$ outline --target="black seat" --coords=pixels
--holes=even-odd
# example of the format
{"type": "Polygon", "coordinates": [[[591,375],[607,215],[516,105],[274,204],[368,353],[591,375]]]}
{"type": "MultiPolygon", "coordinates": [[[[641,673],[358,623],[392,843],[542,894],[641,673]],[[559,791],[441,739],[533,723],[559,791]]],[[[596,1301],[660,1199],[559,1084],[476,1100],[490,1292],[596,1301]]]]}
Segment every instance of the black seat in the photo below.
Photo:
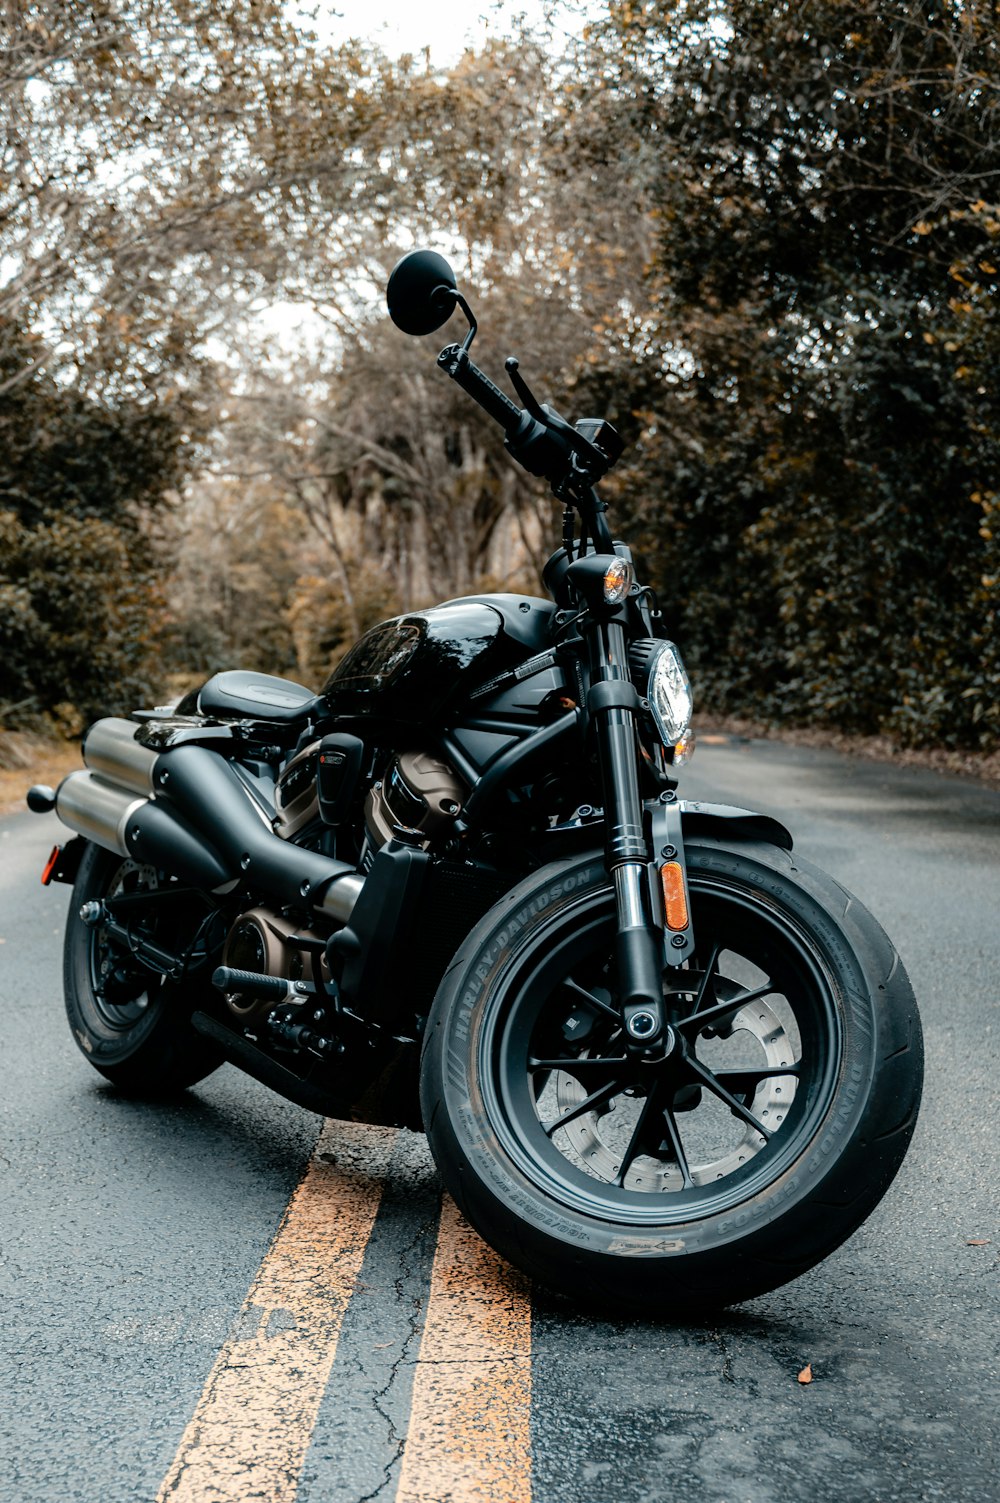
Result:
{"type": "Polygon", "coordinates": [[[189,695],[178,707],[179,712],[188,713],[192,710],[202,714],[232,718],[262,719],[278,724],[289,724],[303,719],[321,698],[311,690],[295,682],[278,677],[244,670],[230,670],[215,674],[193,695],[189,695]]]}

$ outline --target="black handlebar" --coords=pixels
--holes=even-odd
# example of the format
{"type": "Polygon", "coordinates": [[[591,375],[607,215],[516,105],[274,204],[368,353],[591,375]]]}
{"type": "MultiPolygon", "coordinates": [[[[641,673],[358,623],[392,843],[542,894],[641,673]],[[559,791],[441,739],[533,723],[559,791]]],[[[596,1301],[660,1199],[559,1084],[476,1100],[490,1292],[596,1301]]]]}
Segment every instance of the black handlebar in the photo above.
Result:
{"type": "Polygon", "coordinates": [[[390,315],[403,331],[416,335],[432,332],[444,323],[454,307],[461,308],[470,326],[464,343],[448,345],[438,356],[438,364],[505,432],[505,447],[518,464],[534,475],[548,480],[555,494],[565,502],[574,502],[593,526],[595,538],[607,530],[600,513],[604,510],[592,488],[619,459],[623,446],[617,432],[605,421],[589,419],[571,425],[551,407],[538,402],[521,376],[516,359],[510,358],[505,364],[518,396],[525,402],[523,409],[510,399],[471,361],[469,350],[477,330],[476,317],[458,290],[451,267],[439,254],[419,249],[403,257],[391,272],[386,292],[390,315]]]}
{"type": "Polygon", "coordinates": [[[573,480],[588,483],[593,477],[579,461],[583,456],[602,458],[587,440],[548,407],[537,408],[537,414],[518,406],[501,391],[471,359],[466,346],[453,344],[442,350],[438,357],[438,365],[505,430],[505,446],[517,462],[531,474],[547,479],[555,488],[573,480]]]}
{"type": "Polygon", "coordinates": [[[585,420],[574,428],[549,407],[538,404],[517,374],[517,361],[509,361],[507,367],[518,389],[526,396],[527,408],[518,407],[470,359],[467,343],[448,345],[438,356],[438,365],[505,430],[505,446],[515,461],[531,474],[546,479],[563,502],[571,501],[578,508],[598,548],[610,551],[612,543],[602,504],[593,485],[616,461],[623,447],[613,428],[599,420],[585,420]]]}
{"type": "Polygon", "coordinates": [[[510,435],[520,427],[525,412],[502,392],[471,359],[465,349],[458,345],[451,345],[442,350],[437,361],[458,385],[469,395],[510,435]]]}

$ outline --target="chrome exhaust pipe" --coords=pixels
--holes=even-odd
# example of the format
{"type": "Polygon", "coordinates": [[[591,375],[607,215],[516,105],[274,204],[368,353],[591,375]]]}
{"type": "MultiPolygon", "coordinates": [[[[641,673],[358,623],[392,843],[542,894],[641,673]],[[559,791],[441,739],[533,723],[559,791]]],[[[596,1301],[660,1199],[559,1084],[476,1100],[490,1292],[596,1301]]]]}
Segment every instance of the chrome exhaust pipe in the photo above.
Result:
{"type": "Polygon", "coordinates": [[[125,838],[129,820],[148,801],[131,791],[106,783],[89,770],[71,772],[62,782],[56,793],[55,810],[62,823],[96,844],[124,856],[128,855],[125,838]]]}
{"type": "Polygon", "coordinates": [[[161,803],[136,796],[134,792],[105,782],[90,769],[70,773],[56,792],[55,810],[62,822],[97,845],[140,863],[164,868],[194,886],[214,891],[235,879],[216,851],[173,810],[161,803]]]}
{"type": "Polygon", "coordinates": [[[136,725],[126,720],[110,717],[91,726],[83,743],[86,769],[69,774],[56,793],[56,814],[66,825],[102,847],[143,863],[165,868],[190,884],[213,891],[244,878],[288,905],[307,903],[338,922],[347,923],[366,880],[353,866],[285,842],[267,828],[238,777],[216,753],[190,743],[159,754],[135,742],[136,725]]]}
{"type": "Polygon", "coordinates": [[[153,794],[153,776],[158,754],[137,742],[134,738],[140,727],[133,722],[117,717],[110,717],[95,722],[87,731],[83,742],[82,753],[85,765],[105,782],[124,788],[147,798],[153,794]]]}
{"type": "Polygon", "coordinates": [[[317,906],[325,914],[339,923],[346,924],[351,917],[356,903],[365,884],[366,876],[349,867],[344,873],[333,880],[317,906]]]}

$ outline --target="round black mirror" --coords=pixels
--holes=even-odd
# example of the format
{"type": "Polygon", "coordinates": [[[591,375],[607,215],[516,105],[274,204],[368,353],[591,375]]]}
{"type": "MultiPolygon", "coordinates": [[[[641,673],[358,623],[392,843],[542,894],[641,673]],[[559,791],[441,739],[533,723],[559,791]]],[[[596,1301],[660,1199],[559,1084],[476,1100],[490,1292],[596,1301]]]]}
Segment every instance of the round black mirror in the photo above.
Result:
{"type": "Polygon", "coordinates": [[[411,335],[422,335],[434,332],[446,322],[455,305],[457,290],[454,274],[448,262],[438,253],[426,250],[418,250],[409,253],[398,262],[390,275],[387,286],[387,304],[392,321],[404,332],[411,335]]]}

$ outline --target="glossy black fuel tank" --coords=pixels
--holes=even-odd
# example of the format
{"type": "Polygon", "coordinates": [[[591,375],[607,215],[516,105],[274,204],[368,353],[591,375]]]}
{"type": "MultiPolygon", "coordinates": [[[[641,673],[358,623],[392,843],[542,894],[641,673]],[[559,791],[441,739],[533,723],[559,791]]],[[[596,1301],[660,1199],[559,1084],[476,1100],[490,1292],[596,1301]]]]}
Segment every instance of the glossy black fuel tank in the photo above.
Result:
{"type": "Polygon", "coordinates": [[[516,594],[467,597],[383,622],[366,633],[338,665],[322,690],[329,713],[345,717],[359,716],[401,725],[421,725],[441,716],[448,706],[483,681],[545,649],[555,606],[548,600],[516,594]]]}

